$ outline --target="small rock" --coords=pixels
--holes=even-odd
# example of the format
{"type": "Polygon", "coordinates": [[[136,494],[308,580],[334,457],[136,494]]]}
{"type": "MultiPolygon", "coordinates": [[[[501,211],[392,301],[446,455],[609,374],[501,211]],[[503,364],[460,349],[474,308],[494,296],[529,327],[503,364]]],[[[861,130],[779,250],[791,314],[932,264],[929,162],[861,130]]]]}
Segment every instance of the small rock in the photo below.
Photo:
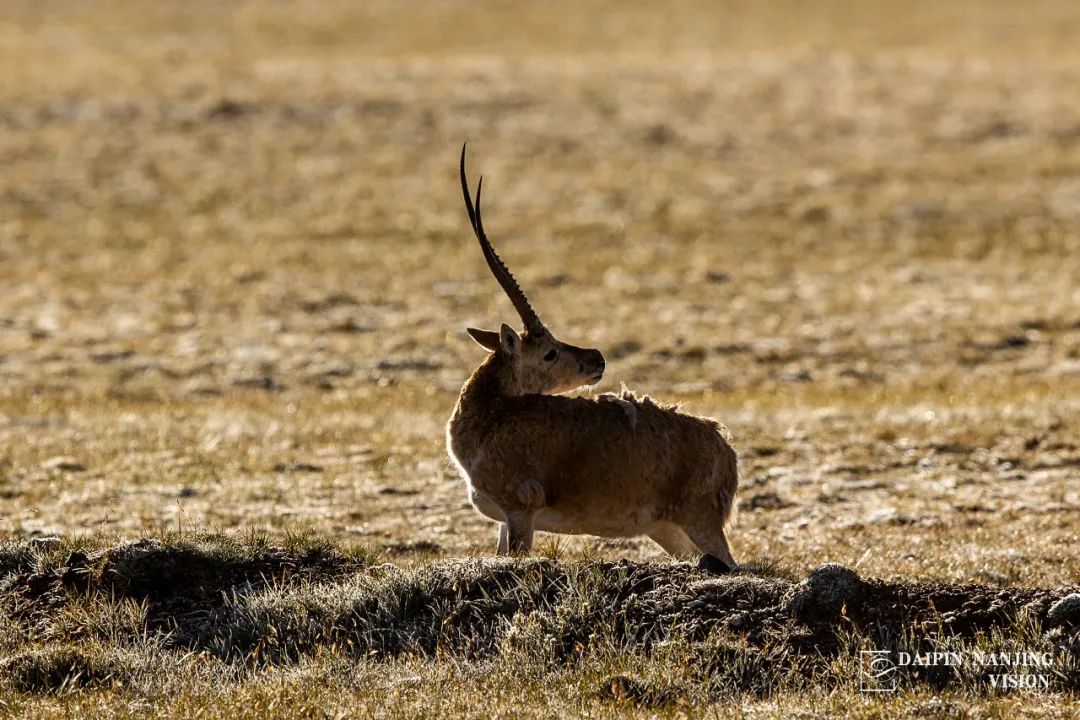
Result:
{"type": "Polygon", "coordinates": [[[801,215],[803,221],[811,223],[825,223],[830,219],[832,212],[828,206],[822,205],[817,205],[806,208],[801,215]]]}
{"type": "Polygon", "coordinates": [[[799,383],[810,382],[813,380],[813,376],[809,370],[804,368],[798,368],[781,372],[777,374],[776,378],[779,382],[792,383],[799,383]]]}
{"type": "Polygon", "coordinates": [[[704,277],[705,281],[714,284],[721,284],[729,282],[731,278],[729,272],[710,270],[705,272],[704,277]]]}
{"type": "Polygon", "coordinates": [[[33,538],[28,541],[29,546],[35,550],[44,551],[61,543],[62,539],[58,536],[46,536],[33,538]]]}
{"type": "Polygon", "coordinates": [[[130,358],[135,354],[131,349],[112,349],[91,353],[90,356],[94,362],[101,363],[112,363],[130,358]]]}
{"type": "Polygon", "coordinates": [[[645,133],[644,138],[645,142],[651,145],[660,146],[666,145],[673,142],[678,139],[676,132],[669,126],[663,123],[659,123],[650,127],[645,133]]]}
{"type": "Polygon", "coordinates": [[[225,120],[237,118],[242,116],[253,110],[252,106],[242,102],[228,98],[223,98],[207,109],[205,114],[207,119],[214,120],[225,120]]]}
{"type": "Polygon", "coordinates": [[[774,456],[780,452],[780,448],[773,446],[757,446],[752,448],[751,449],[751,453],[759,457],[770,457],[774,456]]]}
{"type": "Polygon", "coordinates": [[[80,551],[72,551],[69,555],[64,564],[66,566],[70,568],[85,568],[88,563],[88,556],[84,553],[80,551]]]}
{"type": "Polygon", "coordinates": [[[752,624],[752,618],[749,612],[745,611],[736,611],[728,616],[724,622],[724,626],[729,629],[735,631],[745,630],[750,628],[752,624]]]}
{"type": "Polygon", "coordinates": [[[289,463],[278,463],[273,466],[273,471],[281,473],[290,472],[296,472],[319,473],[323,472],[323,467],[318,465],[302,462],[293,462],[289,463]]]}
{"type": "Polygon", "coordinates": [[[806,624],[817,620],[834,621],[839,618],[843,609],[858,602],[864,583],[855,572],[839,564],[829,563],[817,568],[804,580],[793,587],[785,594],[783,601],[791,615],[806,624]]]}
{"type": "Polygon", "coordinates": [[[1002,349],[1011,348],[1016,348],[1025,347],[1031,344],[1031,339],[1024,335],[1011,335],[1002,339],[999,344],[1002,349]]]}
{"type": "Polygon", "coordinates": [[[352,317],[348,317],[331,323],[326,327],[331,332],[358,334],[371,332],[376,329],[374,325],[352,317]]]}
{"type": "Polygon", "coordinates": [[[45,461],[41,464],[41,468],[45,470],[56,470],[66,472],[81,472],[87,470],[86,466],[73,458],[66,456],[56,456],[45,461]]]}
{"type": "Polygon", "coordinates": [[[616,345],[613,349],[611,354],[616,359],[621,359],[628,357],[641,351],[643,346],[640,342],[629,340],[616,345]]]}
{"type": "Polygon", "coordinates": [[[62,586],[71,589],[88,590],[90,579],[89,557],[81,551],[73,551],[66,560],[65,566],[60,569],[59,581],[62,586]]]}
{"type": "Polygon", "coordinates": [[[32,594],[37,595],[41,595],[52,586],[53,578],[48,574],[39,572],[27,576],[25,580],[25,585],[32,594]]]}
{"type": "Polygon", "coordinates": [[[745,505],[748,509],[755,510],[759,509],[764,510],[776,510],[792,506],[794,503],[785,500],[775,493],[762,493],[751,496],[748,500],[745,505]]]}
{"type": "Polygon", "coordinates": [[[256,376],[252,377],[243,377],[232,380],[232,385],[237,387],[259,389],[269,391],[279,391],[284,389],[284,386],[278,382],[271,376],[256,376]]]}
{"type": "Polygon", "coordinates": [[[404,358],[392,358],[379,361],[376,366],[376,370],[385,371],[409,371],[428,372],[438,370],[443,367],[443,363],[431,359],[419,357],[406,357],[404,358]]]}
{"type": "Polygon", "coordinates": [[[205,383],[201,381],[187,384],[186,387],[186,391],[192,395],[207,396],[218,396],[222,394],[222,391],[217,387],[209,383],[205,383]]]}
{"type": "Polygon", "coordinates": [[[1063,598],[1051,606],[1047,615],[1047,623],[1050,628],[1066,625],[1080,625],[1080,593],[1073,593],[1063,598]]]}

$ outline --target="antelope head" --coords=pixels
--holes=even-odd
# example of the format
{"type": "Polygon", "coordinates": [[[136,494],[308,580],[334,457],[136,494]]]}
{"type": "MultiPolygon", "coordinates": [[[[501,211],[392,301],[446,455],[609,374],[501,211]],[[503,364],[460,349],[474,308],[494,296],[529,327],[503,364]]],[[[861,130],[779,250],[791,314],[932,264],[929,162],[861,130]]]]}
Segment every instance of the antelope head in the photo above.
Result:
{"type": "Polygon", "coordinates": [[[597,383],[602,379],[605,367],[604,357],[599,350],[579,347],[558,341],[543,324],[508,268],[495,252],[484,231],[481,215],[482,176],[477,186],[475,206],[470,195],[465,168],[465,146],[463,146],[460,164],[460,180],[470,222],[490,270],[515,307],[524,325],[524,331],[520,333],[504,322],[499,331],[467,328],[467,332],[481,346],[491,351],[502,360],[503,372],[502,384],[504,393],[511,395],[538,394],[556,394],[597,383]]]}

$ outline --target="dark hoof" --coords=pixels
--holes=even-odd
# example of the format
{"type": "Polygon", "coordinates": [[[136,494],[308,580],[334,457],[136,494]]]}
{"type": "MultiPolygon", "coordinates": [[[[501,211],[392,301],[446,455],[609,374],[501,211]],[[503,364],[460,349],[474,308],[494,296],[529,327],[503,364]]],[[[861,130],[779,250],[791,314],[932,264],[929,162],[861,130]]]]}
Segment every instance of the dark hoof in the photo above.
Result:
{"type": "Polygon", "coordinates": [[[730,574],[734,569],[722,560],[710,554],[703,554],[699,560],[698,564],[698,568],[715,575],[723,575],[730,574]]]}

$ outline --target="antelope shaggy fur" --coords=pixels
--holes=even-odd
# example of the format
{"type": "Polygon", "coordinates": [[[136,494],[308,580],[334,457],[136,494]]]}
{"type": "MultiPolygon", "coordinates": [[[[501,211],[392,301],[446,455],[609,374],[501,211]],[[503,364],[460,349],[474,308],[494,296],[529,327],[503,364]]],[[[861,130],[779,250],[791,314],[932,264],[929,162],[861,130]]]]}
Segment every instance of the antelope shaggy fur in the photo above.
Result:
{"type": "Polygon", "coordinates": [[[619,538],[647,535],[676,558],[700,555],[702,566],[722,571],[736,566],[724,530],[732,516],[738,480],[737,459],[724,427],[713,419],[690,415],[627,392],[585,398],[562,394],[601,381],[606,363],[600,350],[577,347],[557,340],[542,323],[521,288],[486,238],[481,216],[482,177],[477,187],[474,207],[467,181],[463,146],[459,173],[469,219],[487,264],[525,324],[522,333],[503,323],[499,331],[468,328],[467,333],[490,353],[465,383],[447,426],[447,449],[466,480],[470,499],[477,511],[499,523],[498,554],[529,552],[535,531],[619,538]]]}

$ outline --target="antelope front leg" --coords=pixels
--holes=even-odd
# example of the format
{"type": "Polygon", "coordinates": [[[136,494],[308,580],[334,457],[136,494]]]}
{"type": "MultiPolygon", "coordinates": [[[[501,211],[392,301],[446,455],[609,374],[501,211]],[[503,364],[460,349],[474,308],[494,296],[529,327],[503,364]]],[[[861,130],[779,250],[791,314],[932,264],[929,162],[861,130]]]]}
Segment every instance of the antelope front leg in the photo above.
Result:
{"type": "MultiPolygon", "coordinates": [[[[532,549],[535,518],[535,511],[524,511],[506,513],[507,521],[503,527],[507,535],[508,554],[521,554],[527,553],[532,549]]],[[[502,551],[503,546],[500,538],[500,554],[507,554],[502,551]]]]}
{"type": "Polygon", "coordinates": [[[509,536],[507,523],[499,523],[499,536],[497,548],[497,555],[505,555],[509,553],[509,536]]]}

